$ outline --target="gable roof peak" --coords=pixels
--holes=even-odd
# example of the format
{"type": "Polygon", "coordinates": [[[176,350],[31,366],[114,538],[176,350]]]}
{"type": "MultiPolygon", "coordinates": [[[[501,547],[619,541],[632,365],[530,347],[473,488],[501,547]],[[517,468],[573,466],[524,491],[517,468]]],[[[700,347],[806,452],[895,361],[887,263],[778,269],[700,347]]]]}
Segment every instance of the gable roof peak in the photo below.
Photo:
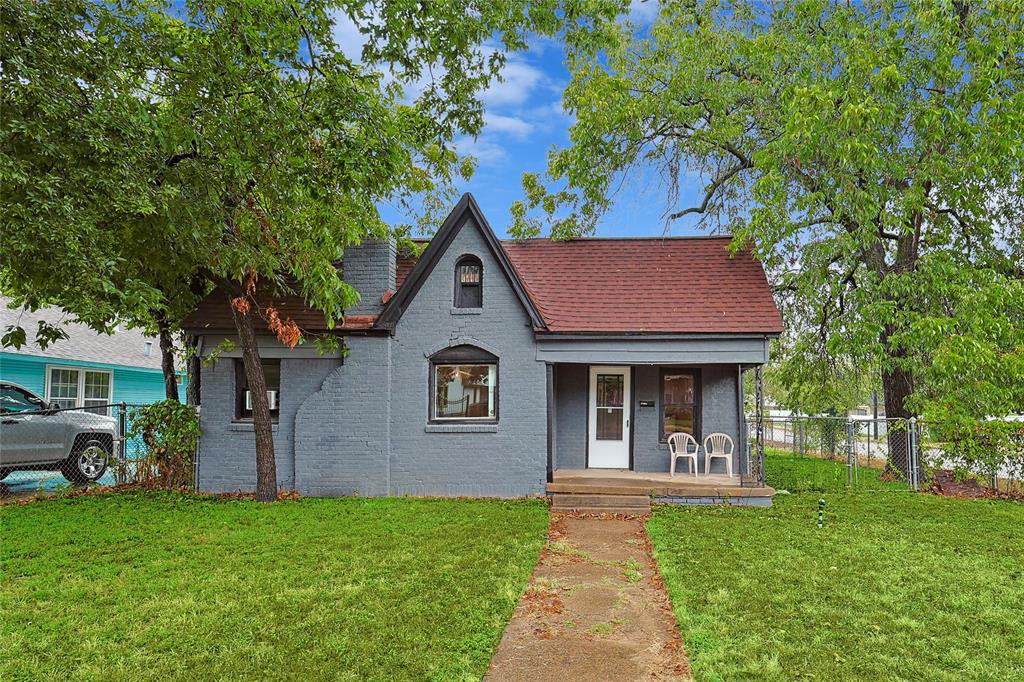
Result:
{"type": "Polygon", "coordinates": [[[510,285],[526,311],[535,329],[542,329],[546,326],[540,313],[536,307],[506,251],[490,226],[478,203],[470,192],[465,192],[453,208],[425,249],[397,292],[387,303],[381,313],[377,323],[378,327],[393,331],[403,313],[441,257],[448,249],[457,233],[466,223],[468,218],[472,218],[510,285]]]}

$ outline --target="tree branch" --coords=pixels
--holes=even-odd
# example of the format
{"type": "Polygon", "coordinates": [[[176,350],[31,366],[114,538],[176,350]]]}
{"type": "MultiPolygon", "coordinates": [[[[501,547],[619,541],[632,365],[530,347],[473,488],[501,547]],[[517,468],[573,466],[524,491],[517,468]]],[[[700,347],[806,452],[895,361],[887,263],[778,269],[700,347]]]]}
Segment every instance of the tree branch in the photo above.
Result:
{"type": "Polygon", "coordinates": [[[714,196],[723,185],[743,170],[752,167],[752,164],[746,163],[739,163],[715,179],[708,188],[702,202],[699,206],[690,207],[678,212],[670,214],[668,220],[675,220],[690,214],[698,213],[702,214],[706,212],[710,203],[714,196]]]}

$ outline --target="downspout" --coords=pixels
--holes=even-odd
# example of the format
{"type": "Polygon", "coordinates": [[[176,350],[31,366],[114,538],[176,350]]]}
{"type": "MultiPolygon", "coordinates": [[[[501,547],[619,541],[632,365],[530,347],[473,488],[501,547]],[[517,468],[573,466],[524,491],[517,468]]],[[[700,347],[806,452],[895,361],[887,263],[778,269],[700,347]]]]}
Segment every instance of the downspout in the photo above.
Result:
{"type": "MultiPolygon", "coordinates": [[[[201,418],[201,381],[198,374],[202,372],[202,364],[201,360],[202,356],[204,337],[203,335],[196,335],[193,349],[194,355],[190,362],[194,362],[190,366],[200,368],[195,377],[189,377],[190,381],[194,378],[198,384],[197,388],[193,391],[191,385],[186,387],[186,396],[191,392],[198,399],[196,404],[194,405],[197,416],[201,418]]],[[[200,455],[201,451],[202,430],[200,427],[200,432],[196,444],[196,450],[194,454],[193,489],[194,492],[199,492],[200,455]]]]}
{"type": "Polygon", "coordinates": [[[385,473],[386,477],[386,495],[391,497],[391,471],[392,449],[391,436],[392,426],[392,337],[389,333],[384,338],[386,345],[386,382],[387,386],[386,391],[386,440],[385,444],[386,452],[386,469],[385,473]]]}

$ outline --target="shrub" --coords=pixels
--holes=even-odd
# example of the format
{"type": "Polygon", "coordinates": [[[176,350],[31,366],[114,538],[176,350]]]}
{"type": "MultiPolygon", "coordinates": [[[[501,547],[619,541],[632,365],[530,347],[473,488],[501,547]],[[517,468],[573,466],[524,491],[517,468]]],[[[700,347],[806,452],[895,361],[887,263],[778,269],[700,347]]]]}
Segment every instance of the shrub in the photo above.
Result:
{"type": "Polygon", "coordinates": [[[1024,474],[1024,423],[998,420],[992,420],[961,425],[950,425],[943,429],[947,441],[943,447],[950,463],[972,473],[990,477],[997,472],[1019,480],[1024,474]]]}
{"type": "Polygon", "coordinates": [[[194,407],[168,400],[141,407],[133,408],[129,414],[126,440],[142,442],[145,454],[131,473],[134,482],[153,488],[191,488],[193,481],[193,463],[200,433],[197,413],[194,407]]]}

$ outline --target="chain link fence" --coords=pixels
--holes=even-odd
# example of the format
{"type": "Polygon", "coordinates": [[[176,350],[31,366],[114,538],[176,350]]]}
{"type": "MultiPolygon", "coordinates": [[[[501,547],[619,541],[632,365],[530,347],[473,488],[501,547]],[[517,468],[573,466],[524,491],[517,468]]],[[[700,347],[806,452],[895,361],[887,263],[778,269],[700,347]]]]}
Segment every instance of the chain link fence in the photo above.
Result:
{"type": "MultiPolygon", "coordinates": [[[[869,491],[917,491],[939,480],[969,481],[974,485],[1009,492],[1021,492],[1024,463],[1005,458],[995,465],[980,465],[966,461],[958,453],[957,444],[946,439],[946,430],[939,425],[911,419],[815,416],[771,417],[763,417],[764,442],[764,481],[778,490],[823,492],[847,489],[869,491]]],[[[747,428],[749,452],[756,453],[756,422],[751,418],[747,428]]]]}
{"type": "Polygon", "coordinates": [[[54,492],[71,486],[89,484],[111,485],[137,482],[149,449],[141,436],[130,437],[134,410],[142,405],[119,403],[87,407],[22,411],[5,410],[0,417],[0,495],[18,495],[39,492],[54,492]]]}

